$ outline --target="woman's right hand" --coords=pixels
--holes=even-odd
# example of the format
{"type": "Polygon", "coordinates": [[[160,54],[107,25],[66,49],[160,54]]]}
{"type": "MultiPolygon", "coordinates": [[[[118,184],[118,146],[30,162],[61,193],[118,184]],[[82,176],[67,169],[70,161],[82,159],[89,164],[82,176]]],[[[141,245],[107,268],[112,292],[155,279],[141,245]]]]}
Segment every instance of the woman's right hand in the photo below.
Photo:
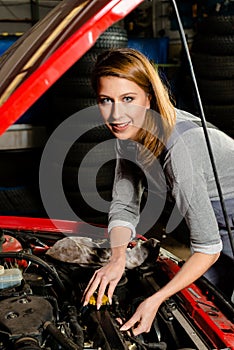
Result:
{"type": "Polygon", "coordinates": [[[107,289],[107,295],[110,304],[111,304],[114,291],[116,287],[124,272],[126,259],[125,256],[126,255],[122,256],[122,255],[116,258],[112,256],[109,262],[104,266],[96,271],[89,282],[84,292],[83,300],[84,300],[83,304],[84,306],[88,304],[91,297],[97,289],[98,290],[97,295],[97,302],[96,300],[97,309],[99,309],[102,304],[102,298],[107,289]]]}
{"type": "Polygon", "coordinates": [[[126,258],[126,250],[131,236],[131,232],[130,228],[117,226],[117,227],[112,228],[110,235],[111,253],[111,257],[108,263],[104,266],[96,271],[89,282],[84,292],[83,299],[83,304],[84,306],[88,304],[91,297],[97,290],[97,302],[96,300],[97,309],[99,309],[102,304],[102,299],[105,292],[106,292],[110,304],[111,304],[114,291],[125,270],[126,258]]]}

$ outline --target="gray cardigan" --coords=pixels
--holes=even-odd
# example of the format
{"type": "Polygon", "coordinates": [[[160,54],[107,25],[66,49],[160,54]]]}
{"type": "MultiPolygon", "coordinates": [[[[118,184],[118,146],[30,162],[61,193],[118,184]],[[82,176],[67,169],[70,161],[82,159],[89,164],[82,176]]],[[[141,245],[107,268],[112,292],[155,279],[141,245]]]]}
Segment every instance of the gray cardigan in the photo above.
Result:
{"type": "MultiPolygon", "coordinates": [[[[167,143],[165,150],[160,158],[155,160],[149,168],[144,167],[138,158],[139,146],[136,142],[118,140],[116,145],[117,159],[113,195],[109,215],[109,232],[113,227],[122,226],[129,227],[132,231],[133,238],[141,214],[146,222],[147,229],[151,227],[156,221],[163,209],[166,200],[174,201],[175,205],[168,222],[167,227],[168,231],[173,230],[184,217],[190,232],[191,250],[210,254],[222,251],[222,244],[219,231],[223,224],[222,212],[219,203],[219,197],[208,152],[203,129],[195,123],[200,119],[187,112],[176,109],[176,127],[167,143]],[[145,208],[140,214],[140,207],[142,195],[147,186],[148,194],[145,208]],[[183,128],[186,123],[191,123],[194,125],[183,128]],[[147,210],[156,213],[147,216],[147,210]],[[154,192],[154,196],[149,195],[154,192]]],[[[216,128],[209,128],[208,130],[222,191],[230,217],[231,227],[234,223],[234,140],[216,128]]]]}

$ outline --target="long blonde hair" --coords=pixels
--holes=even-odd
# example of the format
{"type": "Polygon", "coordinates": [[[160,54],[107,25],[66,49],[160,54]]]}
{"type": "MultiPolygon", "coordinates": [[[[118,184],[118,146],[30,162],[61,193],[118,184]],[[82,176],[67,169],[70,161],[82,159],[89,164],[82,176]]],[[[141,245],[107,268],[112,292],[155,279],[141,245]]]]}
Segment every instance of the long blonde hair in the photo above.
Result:
{"type": "Polygon", "coordinates": [[[111,49],[101,54],[98,58],[92,74],[92,84],[95,91],[98,92],[99,82],[100,77],[107,76],[113,76],[127,79],[135,83],[145,91],[150,97],[150,110],[147,111],[143,127],[138,131],[136,140],[144,146],[143,148],[142,154],[148,154],[144,160],[144,164],[150,164],[153,158],[160,155],[165,145],[167,140],[170,135],[175,124],[175,110],[168,91],[166,87],[162,82],[156,69],[146,57],[146,56],[136,50],[129,48],[121,48],[119,49],[111,49]],[[157,116],[159,112],[160,117],[157,116]]]}

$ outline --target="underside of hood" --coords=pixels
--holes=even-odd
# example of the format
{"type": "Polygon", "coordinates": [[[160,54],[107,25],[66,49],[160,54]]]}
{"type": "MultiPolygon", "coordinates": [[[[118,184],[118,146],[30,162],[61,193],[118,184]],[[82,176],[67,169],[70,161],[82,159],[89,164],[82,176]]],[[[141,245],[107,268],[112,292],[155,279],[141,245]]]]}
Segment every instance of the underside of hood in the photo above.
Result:
{"type": "Polygon", "coordinates": [[[73,0],[75,1],[64,0],[46,16],[27,32],[10,47],[1,58],[0,63],[0,114],[1,118],[0,127],[0,135],[31,107],[39,98],[46,91],[78,60],[91,48],[102,33],[109,27],[123,18],[144,0],[73,0]]]}

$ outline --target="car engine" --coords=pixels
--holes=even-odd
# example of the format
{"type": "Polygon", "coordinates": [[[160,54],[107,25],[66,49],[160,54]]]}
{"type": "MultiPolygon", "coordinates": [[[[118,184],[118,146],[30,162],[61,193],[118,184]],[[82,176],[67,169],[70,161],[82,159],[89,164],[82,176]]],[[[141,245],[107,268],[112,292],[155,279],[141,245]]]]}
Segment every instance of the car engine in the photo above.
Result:
{"type": "MultiPolygon", "coordinates": [[[[127,269],[116,287],[111,306],[108,301],[108,297],[104,296],[101,308],[97,311],[95,295],[91,297],[89,305],[83,307],[82,296],[88,282],[96,269],[100,267],[98,258],[96,263],[83,264],[61,261],[50,256],[47,251],[65,237],[61,234],[53,234],[46,232],[30,232],[4,230],[0,255],[0,350],[58,350],[62,349],[73,350],[120,350],[124,349],[133,350],[158,349],[178,350],[213,349],[213,344],[205,335],[189,318],[179,297],[171,298],[162,304],[156,316],[149,333],[144,333],[138,336],[134,336],[131,331],[121,332],[120,327],[134,312],[141,301],[165,284],[168,280],[168,275],[157,260],[160,255],[160,247],[157,241],[151,238],[147,244],[148,253],[142,264],[135,267],[127,269]]],[[[144,247],[145,241],[141,236],[129,245],[129,249],[133,249],[136,245],[144,247]]],[[[232,349],[223,346],[220,341],[220,349],[232,349]]]]}

